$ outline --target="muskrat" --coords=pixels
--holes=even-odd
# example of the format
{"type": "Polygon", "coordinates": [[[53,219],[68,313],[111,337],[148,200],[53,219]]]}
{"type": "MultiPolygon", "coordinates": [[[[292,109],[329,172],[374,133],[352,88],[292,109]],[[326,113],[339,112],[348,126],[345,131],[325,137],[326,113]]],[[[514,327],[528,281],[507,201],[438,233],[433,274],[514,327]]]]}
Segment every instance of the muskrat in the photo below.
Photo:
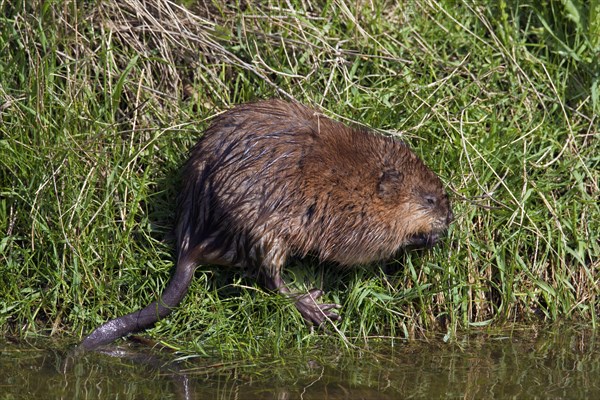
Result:
{"type": "Polygon", "coordinates": [[[338,321],[337,304],[319,304],[315,301],[324,293],[316,288],[303,295],[292,295],[281,277],[282,269],[288,257],[314,255],[321,261],[329,261],[345,266],[364,264],[391,257],[400,249],[409,246],[433,246],[446,230],[453,217],[448,198],[440,180],[405,143],[395,138],[381,135],[366,129],[349,127],[299,103],[280,100],[268,100],[238,106],[216,117],[193,149],[182,171],[182,187],[179,200],[176,232],[178,257],[175,273],[161,298],[143,309],[110,321],[99,327],[83,340],[82,347],[89,350],[150,326],[171,312],[186,294],[198,264],[208,264],[240,267],[256,274],[267,288],[294,297],[296,308],[309,324],[320,325],[329,319],[338,321]]]}

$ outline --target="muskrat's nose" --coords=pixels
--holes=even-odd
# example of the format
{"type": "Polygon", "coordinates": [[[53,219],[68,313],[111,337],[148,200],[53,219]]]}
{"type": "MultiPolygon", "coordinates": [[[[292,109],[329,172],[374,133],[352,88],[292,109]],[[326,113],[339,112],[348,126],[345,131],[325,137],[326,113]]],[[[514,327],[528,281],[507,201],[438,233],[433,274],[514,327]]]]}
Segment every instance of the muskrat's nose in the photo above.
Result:
{"type": "Polygon", "coordinates": [[[447,224],[450,224],[454,219],[454,215],[451,209],[449,209],[447,216],[447,224]]]}

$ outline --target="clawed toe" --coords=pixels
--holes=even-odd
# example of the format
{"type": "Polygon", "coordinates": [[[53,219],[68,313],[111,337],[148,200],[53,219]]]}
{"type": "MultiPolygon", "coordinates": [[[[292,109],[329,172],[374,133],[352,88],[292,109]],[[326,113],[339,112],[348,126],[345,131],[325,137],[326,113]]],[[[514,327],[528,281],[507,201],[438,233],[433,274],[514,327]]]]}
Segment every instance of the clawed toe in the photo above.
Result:
{"type": "Polygon", "coordinates": [[[342,308],[339,304],[320,304],[315,301],[322,296],[323,291],[316,289],[312,289],[306,294],[298,297],[296,301],[296,306],[299,311],[305,320],[311,325],[322,326],[326,320],[337,321],[341,320],[341,316],[336,312],[331,311],[342,308]]]}

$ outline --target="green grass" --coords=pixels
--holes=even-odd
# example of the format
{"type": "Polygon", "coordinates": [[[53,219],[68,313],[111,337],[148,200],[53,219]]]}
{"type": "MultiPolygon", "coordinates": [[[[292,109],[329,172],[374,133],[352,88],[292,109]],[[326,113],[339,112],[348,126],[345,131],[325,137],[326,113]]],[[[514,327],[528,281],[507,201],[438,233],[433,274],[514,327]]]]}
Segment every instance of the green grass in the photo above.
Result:
{"type": "Polygon", "coordinates": [[[340,301],[344,320],[324,335],[309,332],[290,303],[261,289],[239,271],[201,266],[189,293],[179,309],[149,332],[180,350],[232,354],[276,353],[333,343],[334,348],[357,345],[377,337],[411,338],[440,333],[450,340],[465,330],[514,322],[583,321],[597,326],[600,259],[600,120],[600,2],[499,1],[492,6],[485,2],[431,0],[423,2],[267,2],[238,8],[215,1],[209,7],[189,5],[189,9],[159,0],[123,3],[89,2],[83,7],[57,0],[32,5],[0,0],[0,331],[14,336],[53,335],[77,340],[102,322],[144,306],[157,297],[168,281],[173,264],[172,230],[179,166],[211,116],[237,103],[276,96],[294,98],[317,107],[337,119],[367,125],[405,138],[449,187],[456,217],[444,245],[430,251],[404,254],[391,264],[342,271],[310,260],[290,262],[286,277],[298,291],[318,285],[327,289],[326,301],[340,301]]]}

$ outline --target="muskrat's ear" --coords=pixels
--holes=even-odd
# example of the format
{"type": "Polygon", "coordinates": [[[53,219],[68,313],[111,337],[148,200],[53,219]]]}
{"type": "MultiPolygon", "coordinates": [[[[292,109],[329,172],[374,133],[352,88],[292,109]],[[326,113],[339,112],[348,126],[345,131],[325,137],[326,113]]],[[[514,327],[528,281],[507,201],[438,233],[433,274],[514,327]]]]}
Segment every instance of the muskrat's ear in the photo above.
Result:
{"type": "Polygon", "coordinates": [[[382,171],[377,187],[377,193],[379,197],[385,200],[395,198],[397,194],[401,189],[404,178],[404,176],[401,172],[391,169],[382,171]]]}

